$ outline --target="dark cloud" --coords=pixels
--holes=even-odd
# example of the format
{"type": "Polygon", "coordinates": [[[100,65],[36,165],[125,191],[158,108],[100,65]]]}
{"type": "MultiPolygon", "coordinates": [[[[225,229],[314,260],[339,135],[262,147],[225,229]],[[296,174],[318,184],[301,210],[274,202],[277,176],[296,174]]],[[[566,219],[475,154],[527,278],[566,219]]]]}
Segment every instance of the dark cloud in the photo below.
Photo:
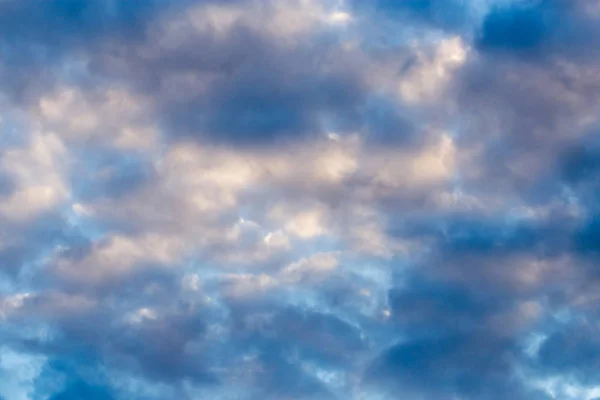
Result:
{"type": "MultiPolygon", "coordinates": [[[[361,339],[359,330],[335,315],[323,314],[306,310],[289,308],[280,310],[258,327],[247,323],[252,320],[252,311],[238,321],[242,324],[237,327],[237,334],[246,339],[249,346],[255,346],[262,343],[264,355],[277,353],[281,356],[296,352],[301,359],[314,361],[321,365],[330,365],[339,366],[350,361],[351,355],[364,350],[365,343],[361,339]]],[[[254,311],[255,315],[260,315],[260,312],[254,311]]],[[[273,305],[269,305],[270,310],[273,305]]]]}
{"type": "MultiPolygon", "coordinates": [[[[160,318],[135,307],[135,298],[132,293],[114,291],[100,294],[94,298],[87,294],[56,293],[26,300],[27,316],[18,319],[21,326],[35,326],[39,323],[52,322],[48,328],[53,332],[52,338],[17,340],[18,346],[28,352],[45,354],[55,361],[46,363],[46,370],[41,374],[39,391],[43,391],[61,376],[65,377],[68,383],[57,398],[77,398],[85,393],[98,399],[113,398],[114,392],[104,375],[106,368],[114,368],[154,382],[174,385],[184,380],[189,380],[195,384],[212,385],[217,382],[215,376],[207,370],[206,363],[212,350],[203,346],[196,349],[191,345],[197,340],[200,344],[204,341],[207,313],[182,303],[173,310],[159,310],[160,318]],[[69,304],[78,304],[83,308],[70,308],[69,304]],[[111,302],[119,305],[118,311],[110,306],[111,302]]],[[[172,301],[165,297],[161,300],[156,296],[138,296],[141,302],[157,301],[163,306],[172,301]]]]}
{"type": "Polygon", "coordinates": [[[597,173],[600,167],[599,161],[600,159],[600,149],[597,142],[598,136],[595,132],[588,135],[591,137],[584,141],[580,141],[572,145],[565,148],[559,156],[559,178],[575,188],[579,188],[597,184],[597,173]]]}
{"type": "Polygon", "coordinates": [[[183,313],[167,317],[155,322],[151,320],[143,321],[140,327],[127,328],[109,333],[110,337],[110,349],[117,354],[132,358],[136,367],[140,369],[144,376],[154,380],[165,381],[179,380],[187,378],[197,382],[214,383],[215,379],[206,369],[201,354],[186,354],[185,348],[186,344],[200,337],[206,327],[201,317],[183,313]]]}
{"type": "MultiPolygon", "coordinates": [[[[401,389],[410,398],[451,398],[457,396],[476,399],[529,398],[547,399],[547,395],[527,387],[514,373],[527,363],[522,344],[524,334],[545,321],[544,313],[568,303],[574,287],[579,287],[578,274],[591,278],[582,260],[577,266],[551,265],[562,254],[571,254],[570,236],[578,229],[576,224],[550,220],[543,224],[454,217],[443,222],[436,219],[438,228],[413,228],[404,232],[415,238],[416,234],[439,235],[433,243],[440,256],[426,257],[416,269],[398,273],[397,284],[389,292],[388,302],[394,327],[406,337],[384,351],[370,366],[366,380],[372,386],[384,385],[390,393],[401,389]]],[[[555,372],[559,372],[561,360],[557,354],[554,362],[555,372]]],[[[554,348],[548,341],[548,349],[554,348]]]]}
{"type": "Polygon", "coordinates": [[[459,287],[454,288],[445,284],[419,284],[415,282],[408,282],[406,289],[398,288],[390,292],[390,303],[394,317],[400,329],[405,330],[411,339],[393,346],[380,357],[371,368],[370,377],[375,380],[381,379],[393,381],[400,388],[432,395],[450,396],[454,394],[466,395],[473,391],[481,392],[481,387],[486,387],[485,378],[489,375],[500,375],[505,380],[509,367],[506,363],[510,354],[510,341],[505,343],[492,331],[488,331],[487,325],[497,306],[480,301],[459,287]]]}
{"type": "MultiPolygon", "coordinates": [[[[208,44],[223,49],[223,63],[231,65],[233,69],[219,79],[199,98],[162,105],[165,114],[168,132],[175,136],[199,136],[210,135],[210,139],[223,143],[247,145],[260,145],[324,132],[328,125],[336,128],[351,129],[357,125],[359,107],[364,99],[365,92],[359,74],[344,63],[344,56],[334,43],[318,43],[307,46],[302,44],[289,48],[284,45],[260,36],[256,32],[243,30],[233,33],[222,43],[208,44]]],[[[193,44],[186,52],[186,57],[195,57],[196,69],[206,65],[214,55],[201,52],[202,47],[193,44]]],[[[160,70],[152,73],[162,75],[170,71],[160,70]]],[[[220,75],[227,71],[220,68],[220,75]]],[[[199,42],[207,40],[200,36],[199,42]]],[[[175,63],[180,66],[186,63],[175,63]]]]}
{"type": "MultiPolygon", "coordinates": [[[[479,35],[474,44],[475,54],[459,73],[453,85],[461,111],[459,118],[465,126],[459,138],[462,145],[473,148],[474,162],[481,168],[472,177],[480,181],[475,185],[489,193],[497,190],[504,197],[511,191],[516,197],[525,197],[536,202],[556,193],[561,179],[560,162],[566,149],[575,149],[583,143],[587,143],[594,129],[594,122],[584,117],[598,109],[597,82],[595,75],[598,66],[594,42],[588,43],[587,38],[596,36],[589,31],[597,25],[584,10],[585,2],[545,1],[495,8],[485,17],[479,35]]],[[[464,180],[469,180],[469,171],[465,169],[464,180]]],[[[570,164],[577,168],[572,154],[570,164]]],[[[564,171],[572,176],[573,172],[564,171]]]]}
{"type": "Polygon", "coordinates": [[[2,90],[3,97],[8,97],[15,101],[32,101],[46,89],[53,87],[59,77],[57,69],[81,56],[88,49],[93,48],[108,35],[115,35],[132,40],[143,31],[143,27],[148,18],[160,8],[158,2],[150,1],[137,4],[122,4],[114,2],[68,0],[64,1],[34,1],[23,3],[13,0],[4,2],[0,6],[0,36],[2,36],[0,55],[3,64],[0,73],[3,79],[2,90]]]}
{"type": "Polygon", "coordinates": [[[8,235],[8,239],[0,250],[0,272],[16,278],[26,267],[36,263],[41,258],[47,256],[48,252],[56,245],[69,243],[74,244],[79,242],[83,237],[59,214],[53,211],[40,216],[32,222],[25,224],[13,221],[3,221],[3,226],[0,232],[4,235],[8,235]]]}
{"type": "Polygon", "coordinates": [[[484,20],[481,35],[478,44],[481,48],[488,50],[511,51],[529,54],[535,54],[549,41],[554,29],[558,27],[556,19],[557,15],[552,7],[547,6],[552,2],[538,2],[538,5],[526,4],[518,4],[509,6],[505,8],[498,7],[488,14],[484,20]]]}
{"type": "Polygon", "coordinates": [[[574,236],[576,249],[584,254],[588,254],[599,255],[600,251],[600,218],[596,215],[586,220],[581,230],[574,236]]]}
{"type": "MultiPolygon", "coordinates": [[[[410,131],[411,123],[392,109],[376,116],[367,103],[370,88],[365,81],[365,72],[353,57],[353,52],[344,50],[340,36],[319,25],[311,32],[295,34],[298,38],[273,35],[254,19],[259,18],[267,23],[277,17],[276,5],[266,2],[255,17],[249,15],[257,10],[249,6],[248,17],[243,15],[222,33],[207,22],[198,27],[178,12],[184,6],[169,7],[149,2],[138,6],[109,5],[104,3],[72,1],[64,4],[60,2],[34,3],[33,10],[13,5],[9,12],[26,14],[31,26],[46,13],[50,14],[37,29],[7,26],[6,43],[22,48],[30,44],[38,50],[18,67],[6,66],[6,73],[12,77],[5,92],[16,100],[30,91],[29,99],[34,100],[60,82],[89,87],[102,86],[107,82],[119,82],[138,91],[155,103],[149,112],[153,115],[167,137],[178,139],[190,137],[219,143],[257,146],[302,138],[330,131],[365,131],[370,137],[399,137],[410,131]],[[169,30],[169,18],[183,18],[179,31],[169,30]],[[40,51],[53,58],[56,68],[50,67],[47,59],[37,60],[40,51]],[[178,46],[164,46],[159,39],[168,35],[168,40],[178,41],[178,46]],[[20,70],[36,76],[35,80],[19,79],[20,70]],[[53,27],[63,21],[63,30],[53,27]],[[78,67],[80,79],[73,82],[78,67]],[[84,61],[77,67],[75,60],[84,61]],[[66,74],[61,68],[72,71],[66,74]]],[[[416,4],[413,9],[429,8],[416,4]]]]}
{"type": "Polygon", "coordinates": [[[390,393],[401,389],[410,398],[423,398],[436,397],[449,399],[455,396],[477,399],[528,398],[548,398],[540,393],[529,389],[514,374],[523,357],[519,344],[520,332],[519,299],[505,297],[503,293],[497,294],[491,293],[482,287],[471,283],[454,283],[450,281],[413,278],[389,291],[389,299],[393,321],[397,329],[404,333],[406,338],[385,350],[370,366],[366,378],[369,385],[384,385],[390,393]]]}
{"type": "MultiPolygon", "coordinates": [[[[30,90],[36,93],[29,97],[35,99],[45,87],[60,80],[60,71],[51,69],[50,60],[59,67],[78,58],[86,60],[94,73],[104,73],[106,78],[122,80],[145,91],[158,102],[159,120],[166,124],[165,131],[174,137],[208,135],[215,141],[246,144],[270,142],[280,137],[302,136],[322,131],[327,121],[345,127],[354,119],[363,91],[355,73],[335,57],[340,54],[334,37],[317,37],[309,46],[305,42],[290,46],[241,23],[221,38],[211,28],[199,31],[192,27],[185,33],[186,41],[176,48],[166,51],[149,36],[152,22],[175,11],[165,9],[183,7],[167,7],[154,2],[132,5],[125,5],[109,2],[54,1],[46,2],[39,1],[22,5],[15,2],[4,3],[2,17],[8,22],[3,27],[4,59],[13,60],[18,53],[22,61],[4,66],[7,86],[3,92],[17,99],[30,90]],[[209,88],[207,93],[180,101],[169,99],[162,91],[169,88],[161,81],[170,76],[187,73],[202,81],[207,79],[207,72],[221,75],[209,88]],[[107,69],[107,64],[119,64],[120,71],[107,69]],[[36,75],[36,80],[26,80],[22,73],[36,75]],[[141,51],[154,53],[151,59],[141,55],[141,51]]],[[[93,78],[82,84],[88,85],[94,82],[93,78]]]]}
{"type": "Polygon", "coordinates": [[[476,53],[459,73],[453,85],[461,108],[460,120],[469,121],[461,136],[464,144],[477,143],[480,167],[485,169],[480,175],[493,184],[485,189],[515,190],[521,195],[527,196],[535,192],[548,196],[546,189],[558,180],[555,159],[560,158],[565,148],[570,149],[577,147],[594,128],[593,122],[584,122],[586,113],[595,113],[598,108],[597,81],[595,74],[597,67],[597,45],[596,41],[597,15],[590,10],[594,2],[549,0],[526,2],[492,7],[483,20],[473,44],[476,53]]]}
{"type": "Polygon", "coordinates": [[[437,283],[431,282],[417,282],[411,281],[406,283],[406,288],[395,288],[390,291],[389,296],[390,307],[395,319],[403,329],[417,333],[435,335],[449,330],[459,332],[476,330],[481,328],[489,314],[500,311],[502,307],[510,307],[510,304],[504,304],[496,299],[487,299],[484,293],[470,293],[471,289],[466,287],[448,285],[441,282],[437,283]]]}
{"type": "Polygon", "coordinates": [[[54,44],[63,44],[65,49],[69,47],[69,40],[77,41],[102,34],[114,34],[113,29],[130,29],[135,30],[137,25],[141,23],[149,10],[156,8],[156,2],[150,1],[143,4],[122,4],[118,2],[110,1],[106,2],[92,1],[66,0],[68,1],[35,1],[25,4],[15,1],[5,1],[0,8],[1,13],[3,38],[8,41],[16,41],[20,40],[33,42],[37,41],[54,44]]]}
{"type": "Polygon", "coordinates": [[[523,398],[506,380],[507,360],[510,356],[510,350],[501,343],[486,342],[480,345],[471,337],[450,336],[440,339],[419,339],[394,346],[387,351],[375,362],[370,373],[374,380],[382,381],[398,390],[406,391],[408,395],[417,398],[425,396],[440,396],[446,398],[456,395],[485,399],[500,399],[509,394],[518,398],[523,398]]]}
{"type": "Polygon", "coordinates": [[[520,56],[531,61],[550,58],[557,55],[588,58],[597,56],[597,43],[594,38],[597,34],[597,16],[593,16],[585,6],[591,7],[593,3],[588,1],[541,0],[496,7],[485,17],[476,45],[482,50],[520,56]]]}

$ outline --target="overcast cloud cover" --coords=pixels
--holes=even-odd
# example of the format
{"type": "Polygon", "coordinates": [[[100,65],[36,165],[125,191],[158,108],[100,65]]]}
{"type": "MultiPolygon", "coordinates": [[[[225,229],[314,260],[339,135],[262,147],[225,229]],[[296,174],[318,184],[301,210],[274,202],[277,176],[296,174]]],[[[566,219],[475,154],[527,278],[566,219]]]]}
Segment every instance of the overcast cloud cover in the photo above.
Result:
{"type": "Polygon", "coordinates": [[[257,399],[444,400],[594,400],[600,393],[600,0],[142,0],[0,0],[0,400],[253,400],[257,399]]]}

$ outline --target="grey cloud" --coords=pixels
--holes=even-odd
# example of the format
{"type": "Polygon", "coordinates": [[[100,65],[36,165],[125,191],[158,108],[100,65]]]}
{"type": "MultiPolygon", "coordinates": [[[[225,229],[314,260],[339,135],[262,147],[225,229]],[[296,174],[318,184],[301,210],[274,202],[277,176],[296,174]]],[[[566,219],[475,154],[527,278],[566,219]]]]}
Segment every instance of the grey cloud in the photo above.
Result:
{"type": "Polygon", "coordinates": [[[186,35],[191,35],[175,50],[166,50],[149,41],[122,51],[116,60],[97,58],[97,68],[110,74],[125,75],[129,81],[157,100],[157,111],[168,135],[176,137],[195,136],[229,144],[256,145],[319,133],[328,125],[338,129],[350,129],[357,124],[359,109],[366,92],[358,71],[354,69],[351,59],[342,51],[336,38],[313,36],[309,46],[304,40],[288,43],[266,35],[255,28],[239,25],[231,28],[224,36],[218,36],[210,31],[198,31],[190,26],[186,35]],[[200,93],[181,98],[172,98],[164,91],[170,89],[165,77],[188,77],[204,87],[200,93]],[[153,54],[150,60],[137,55],[141,51],[153,54]],[[114,63],[125,70],[111,71],[111,65],[107,61],[114,63]]]}
{"type": "Polygon", "coordinates": [[[410,398],[418,399],[432,397],[450,399],[454,396],[482,399],[502,399],[508,397],[520,399],[546,399],[550,398],[538,392],[528,390],[512,375],[510,363],[513,357],[511,343],[467,335],[428,339],[417,339],[396,345],[387,350],[371,367],[369,378],[375,383],[385,385],[391,393],[402,391],[410,398]]]}
{"type": "MultiPolygon", "coordinates": [[[[286,141],[330,131],[364,131],[370,137],[410,136],[412,123],[394,111],[378,116],[367,109],[371,90],[365,79],[365,68],[355,50],[345,49],[341,33],[336,33],[316,20],[315,31],[303,31],[290,38],[274,36],[265,26],[277,17],[277,5],[266,2],[257,8],[250,3],[236,4],[243,12],[239,18],[235,15],[231,26],[223,28],[192,20],[202,11],[191,11],[189,18],[182,12],[183,4],[171,7],[149,3],[142,6],[116,6],[112,9],[105,4],[57,3],[49,2],[46,7],[36,3],[31,9],[12,5],[6,17],[12,12],[29,15],[33,25],[44,14],[39,8],[47,7],[49,15],[37,30],[8,26],[6,43],[21,47],[30,42],[57,60],[58,66],[50,69],[46,60],[25,61],[20,69],[5,67],[15,90],[4,90],[17,100],[25,93],[33,105],[39,97],[66,84],[92,89],[103,86],[102,82],[117,82],[135,90],[154,103],[146,112],[158,123],[166,137],[177,139],[193,137],[220,143],[258,146],[268,143],[286,141]],[[35,80],[17,79],[19,70],[30,71],[36,76],[35,80]],[[79,68],[80,79],[73,81],[73,73],[60,72],[72,63],[70,69],[79,68]],[[68,34],[53,28],[54,24],[64,20],[68,34]],[[37,64],[44,64],[45,74],[33,72],[42,67],[37,64]],[[254,19],[263,19],[265,24],[258,24],[254,19]],[[51,33],[45,36],[44,28],[51,33]]],[[[218,4],[228,13],[228,4],[218,4]]],[[[288,6],[300,6],[290,0],[288,6]]],[[[210,3],[199,2],[195,7],[210,3]]]]}

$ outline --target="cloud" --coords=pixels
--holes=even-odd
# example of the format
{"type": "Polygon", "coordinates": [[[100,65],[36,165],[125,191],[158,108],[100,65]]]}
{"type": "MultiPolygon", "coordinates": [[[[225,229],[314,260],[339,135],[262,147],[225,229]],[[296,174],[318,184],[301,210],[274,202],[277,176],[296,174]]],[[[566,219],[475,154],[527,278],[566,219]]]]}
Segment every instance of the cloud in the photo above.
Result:
{"type": "Polygon", "coordinates": [[[598,107],[597,6],[595,0],[374,2],[293,0],[147,2],[139,3],[52,1],[4,2],[0,6],[0,335],[0,395],[7,399],[146,399],[387,399],[402,395],[412,399],[593,399],[597,394],[595,338],[598,292],[598,107]]]}
{"type": "Polygon", "coordinates": [[[589,40],[596,30],[595,23],[598,15],[593,12],[594,2],[585,0],[581,1],[569,2],[551,0],[527,2],[496,6],[485,16],[477,44],[483,51],[499,52],[525,58],[531,60],[543,60],[555,55],[587,58],[586,50],[595,47],[594,42],[589,40]],[[563,23],[557,23],[560,18],[563,23]]]}
{"type": "Polygon", "coordinates": [[[11,176],[11,182],[14,189],[0,201],[0,208],[3,218],[20,220],[51,210],[69,197],[69,189],[63,176],[66,168],[65,161],[66,150],[63,143],[55,136],[51,134],[45,135],[41,134],[32,138],[32,143],[26,148],[8,150],[2,156],[2,163],[0,167],[6,175],[11,176]]]}

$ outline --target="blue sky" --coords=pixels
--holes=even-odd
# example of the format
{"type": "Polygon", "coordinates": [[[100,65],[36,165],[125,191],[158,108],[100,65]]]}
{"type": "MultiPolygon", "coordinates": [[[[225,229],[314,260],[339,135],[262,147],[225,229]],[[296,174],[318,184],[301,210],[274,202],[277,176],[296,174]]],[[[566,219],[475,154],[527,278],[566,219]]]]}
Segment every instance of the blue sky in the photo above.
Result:
{"type": "Polygon", "coordinates": [[[600,252],[600,125],[600,3],[595,0],[182,0],[174,1],[58,0],[0,1],[0,400],[15,400],[314,399],[389,400],[592,400],[600,398],[599,272],[600,252]]]}

